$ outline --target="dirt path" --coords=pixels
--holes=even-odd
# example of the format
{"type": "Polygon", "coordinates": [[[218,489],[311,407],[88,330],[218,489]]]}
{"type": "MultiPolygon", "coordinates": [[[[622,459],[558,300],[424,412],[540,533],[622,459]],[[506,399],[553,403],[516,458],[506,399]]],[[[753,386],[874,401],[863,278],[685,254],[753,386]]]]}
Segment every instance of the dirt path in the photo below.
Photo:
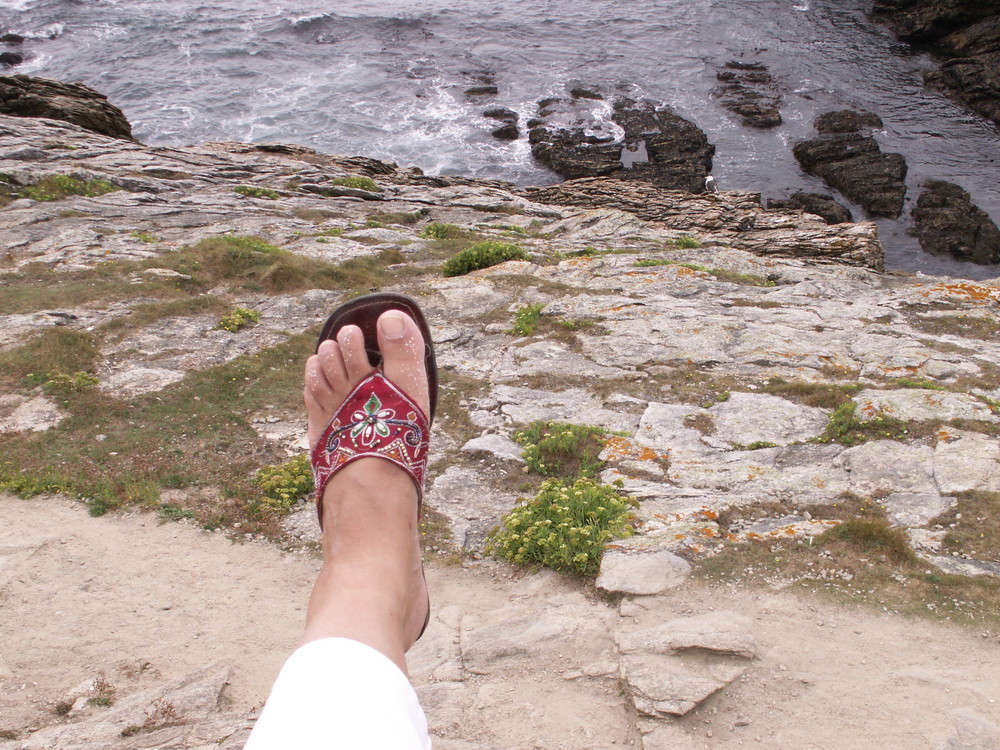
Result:
{"type": "MultiPolygon", "coordinates": [[[[997,748],[1000,719],[1000,643],[996,635],[834,607],[780,593],[719,591],[691,581],[672,595],[610,605],[591,596],[578,584],[550,574],[520,576],[492,563],[428,569],[436,618],[412,655],[413,673],[439,741],[436,748],[599,748],[642,743],[640,729],[649,730],[635,715],[617,677],[614,633],[713,610],[734,612],[758,644],[759,655],[743,676],[675,724],[681,747],[854,748],[997,748]],[[556,612],[563,629],[543,636],[544,649],[510,650],[502,636],[536,621],[552,622],[556,612]]],[[[0,731],[46,726],[59,720],[52,708],[82,682],[103,674],[122,696],[217,661],[234,666],[228,694],[233,710],[249,713],[262,703],[274,676],[299,635],[306,596],[318,562],[305,554],[289,554],[263,543],[235,545],[222,536],[181,524],[160,524],[151,514],[90,518],[79,505],[59,498],[19,499],[0,494],[0,731]]],[[[666,747],[648,734],[645,747],[666,747]]]]}

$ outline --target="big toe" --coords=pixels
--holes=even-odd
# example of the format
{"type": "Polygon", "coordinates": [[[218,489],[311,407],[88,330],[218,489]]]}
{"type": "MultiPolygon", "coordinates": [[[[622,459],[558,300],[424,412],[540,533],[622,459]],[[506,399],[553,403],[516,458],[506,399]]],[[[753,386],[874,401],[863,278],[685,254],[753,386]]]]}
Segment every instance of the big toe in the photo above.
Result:
{"type": "Polygon", "coordinates": [[[425,342],[420,330],[414,321],[406,314],[397,310],[389,310],[380,316],[377,327],[378,333],[379,347],[383,360],[382,369],[387,378],[393,382],[421,407],[425,415],[429,416],[429,389],[424,360],[425,342]]]}

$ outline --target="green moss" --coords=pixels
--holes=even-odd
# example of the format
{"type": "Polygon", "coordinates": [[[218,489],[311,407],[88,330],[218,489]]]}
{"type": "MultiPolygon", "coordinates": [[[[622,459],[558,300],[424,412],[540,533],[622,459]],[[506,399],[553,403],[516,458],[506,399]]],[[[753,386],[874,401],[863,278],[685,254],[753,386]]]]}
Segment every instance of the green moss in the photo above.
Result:
{"type": "Polygon", "coordinates": [[[685,249],[693,249],[701,247],[701,243],[692,237],[688,236],[675,237],[664,241],[664,244],[671,247],[685,249]]]}
{"type": "Polygon", "coordinates": [[[330,180],[330,184],[345,187],[369,191],[370,192],[380,192],[381,188],[371,178],[359,176],[347,176],[330,180]]]}
{"type": "Polygon", "coordinates": [[[279,198],[280,194],[274,190],[267,188],[245,185],[240,185],[233,188],[233,192],[244,196],[258,199],[275,200],[279,198]]]}
{"type": "Polygon", "coordinates": [[[68,175],[62,174],[47,177],[35,184],[25,187],[20,190],[21,197],[43,202],[60,200],[72,195],[78,195],[88,197],[94,197],[120,190],[121,188],[105,180],[98,179],[84,180],[68,175]]]}
{"type": "Polygon", "coordinates": [[[481,241],[462,251],[445,262],[442,268],[443,276],[448,277],[463,275],[472,271],[493,266],[511,260],[527,260],[528,256],[518,245],[493,241],[481,241]]]}

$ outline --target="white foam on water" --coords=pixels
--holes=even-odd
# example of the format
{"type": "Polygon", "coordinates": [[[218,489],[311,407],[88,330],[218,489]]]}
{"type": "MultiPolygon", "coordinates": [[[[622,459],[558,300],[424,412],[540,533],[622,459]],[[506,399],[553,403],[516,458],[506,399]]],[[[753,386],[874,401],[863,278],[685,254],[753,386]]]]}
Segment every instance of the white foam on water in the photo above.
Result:
{"type": "Polygon", "coordinates": [[[6,9],[16,11],[22,11],[26,10],[37,3],[39,0],[0,0],[0,9],[6,9]]]}

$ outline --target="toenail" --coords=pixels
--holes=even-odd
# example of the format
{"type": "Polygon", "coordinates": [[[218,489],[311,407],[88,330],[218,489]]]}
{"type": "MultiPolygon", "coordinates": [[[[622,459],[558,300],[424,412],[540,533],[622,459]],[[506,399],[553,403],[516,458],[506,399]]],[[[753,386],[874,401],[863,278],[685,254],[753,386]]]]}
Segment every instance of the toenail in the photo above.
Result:
{"type": "Polygon", "coordinates": [[[398,340],[403,338],[405,334],[405,324],[402,314],[395,312],[387,312],[380,318],[379,323],[382,332],[386,339],[391,340],[398,340]]]}

